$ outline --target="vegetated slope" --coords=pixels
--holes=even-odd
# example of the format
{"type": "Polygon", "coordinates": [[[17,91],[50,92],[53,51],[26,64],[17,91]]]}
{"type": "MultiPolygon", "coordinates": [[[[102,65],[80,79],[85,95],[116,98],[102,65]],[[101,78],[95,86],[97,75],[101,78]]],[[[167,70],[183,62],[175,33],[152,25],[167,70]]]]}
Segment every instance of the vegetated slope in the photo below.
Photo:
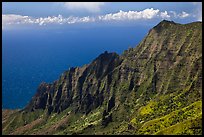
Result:
{"type": "Polygon", "coordinates": [[[22,110],[11,114],[3,122],[3,134],[202,134],[202,22],[197,22],[186,24],[178,24],[171,21],[164,20],[150,30],[148,34],[137,47],[128,49],[120,56],[115,53],[104,52],[92,62],[82,67],[71,68],[62,74],[58,80],[50,84],[42,83],[38,88],[37,92],[28,105],[22,110]]]}

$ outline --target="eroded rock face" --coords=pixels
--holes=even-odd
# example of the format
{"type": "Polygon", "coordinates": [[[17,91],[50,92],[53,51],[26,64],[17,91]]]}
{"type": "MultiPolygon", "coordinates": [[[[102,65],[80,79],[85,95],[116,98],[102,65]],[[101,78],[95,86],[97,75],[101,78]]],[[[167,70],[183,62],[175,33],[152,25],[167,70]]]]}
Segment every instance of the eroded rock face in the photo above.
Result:
{"type": "MultiPolygon", "coordinates": [[[[96,109],[101,115],[95,123],[100,121],[100,125],[106,127],[111,122],[123,123],[120,128],[123,129],[123,124],[126,123],[127,129],[132,133],[142,134],[148,132],[155,133],[158,128],[150,130],[142,129],[142,125],[149,121],[158,117],[164,117],[172,112],[189,106],[194,103],[198,105],[202,95],[202,29],[202,22],[197,22],[183,25],[173,22],[164,20],[150,30],[148,34],[137,47],[128,49],[120,56],[115,53],[111,53],[105,52],[99,56],[89,64],[79,67],[71,68],[62,74],[59,79],[50,84],[44,83],[40,84],[35,95],[23,111],[36,111],[40,109],[46,110],[49,116],[52,113],[60,113],[69,108],[72,113],[78,113],[88,115],[96,109]]],[[[116,125],[114,133],[119,133],[116,125]]],[[[91,124],[90,128],[96,125],[91,124]]]]}
{"type": "MultiPolygon", "coordinates": [[[[62,74],[59,79],[51,84],[43,83],[38,87],[36,95],[32,99],[28,106],[24,109],[32,111],[36,109],[44,109],[48,110],[48,113],[54,112],[59,113],[67,108],[71,106],[75,112],[88,113],[95,108],[103,104],[104,100],[107,105],[107,111],[109,111],[117,104],[124,102],[126,94],[128,94],[132,91],[136,92],[140,91],[143,85],[145,86],[144,91],[147,100],[149,99],[148,95],[152,94],[172,92],[171,89],[178,90],[187,78],[188,77],[179,78],[179,74],[172,77],[167,76],[174,73],[179,73],[179,67],[182,66],[188,70],[190,64],[183,64],[186,62],[194,61],[196,70],[189,70],[191,72],[199,71],[200,65],[199,61],[202,54],[200,50],[197,50],[196,46],[189,47],[188,45],[195,45],[196,43],[191,39],[195,37],[200,37],[201,35],[196,28],[200,23],[183,25],[174,23],[174,22],[164,20],[154,27],[140,44],[136,48],[132,48],[126,51],[120,56],[115,53],[108,53],[107,51],[100,55],[93,61],[91,63],[80,68],[71,68],[62,74]],[[171,81],[171,79],[177,79],[177,82],[171,88],[171,84],[167,84],[167,81],[171,81]],[[112,100],[114,98],[109,99],[110,97],[118,96],[114,100],[114,106],[112,100]],[[189,32],[189,36],[185,34],[189,32]],[[189,50],[189,53],[184,51],[189,50]],[[178,33],[175,31],[181,31],[178,33]]],[[[196,73],[189,73],[192,77],[196,75],[196,73]]]]}
{"type": "Polygon", "coordinates": [[[104,97],[103,93],[99,89],[101,84],[101,80],[108,76],[107,85],[111,82],[110,74],[116,67],[120,65],[122,61],[119,56],[115,53],[110,53],[106,52],[102,54],[91,63],[80,68],[70,68],[70,70],[62,74],[59,80],[55,81],[53,84],[49,84],[43,83],[38,87],[36,95],[32,99],[29,105],[24,110],[30,110],[34,111],[36,109],[47,109],[49,113],[54,112],[59,113],[67,108],[71,105],[75,109],[72,109],[76,112],[88,113],[93,109],[99,106],[103,103],[104,97]]]}

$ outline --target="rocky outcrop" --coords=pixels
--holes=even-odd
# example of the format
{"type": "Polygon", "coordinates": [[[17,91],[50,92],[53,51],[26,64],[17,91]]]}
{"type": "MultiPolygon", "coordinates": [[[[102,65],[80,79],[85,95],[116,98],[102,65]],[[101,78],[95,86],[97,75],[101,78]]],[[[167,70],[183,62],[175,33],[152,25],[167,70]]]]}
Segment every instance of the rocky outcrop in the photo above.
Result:
{"type": "MultiPolygon", "coordinates": [[[[196,26],[201,25],[198,23],[183,25],[173,22],[164,20],[150,30],[149,33],[141,43],[135,48],[128,49],[120,56],[115,53],[108,53],[107,51],[100,55],[93,61],[89,64],[82,67],[71,68],[62,74],[59,79],[51,84],[43,83],[38,87],[36,94],[28,105],[24,110],[34,111],[37,109],[46,109],[50,115],[52,112],[59,113],[68,108],[71,107],[75,113],[79,112],[87,114],[92,110],[98,107],[104,103],[107,104],[107,109],[108,113],[114,106],[126,101],[125,96],[132,91],[138,92],[143,89],[146,101],[150,99],[150,94],[164,93],[171,92],[178,90],[186,83],[188,76],[181,78],[177,77],[181,75],[174,75],[180,73],[179,66],[194,59],[195,64],[201,64],[197,62],[201,56],[201,51],[197,50],[196,44],[192,39],[193,37],[202,38],[196,26]],[[190,54],[182,52],[189,50],[190,54]],[[175,79],[178,82],[170,82],[175,79]],[[196,60],[194,55],[198,56],[196,60]],[[116,103],[114,96],[116,96],[116,103]]],[[[188,69],[189,65],[187,63],[183,68],[188,69]]],[[[197,65],[198,70],[202,66],[197,65]]],[[[193,74],[192,77],[196,75],[197,74],[193,74]]]]}
{"type": "Polygon", "coordinates": [[[100,81],[106,77],[108,78],[107,84],[109,84],[111,81],[110,73],[118,66],[120,65],[122,61],[119,56],[115,53],[109,53],[106,51],[98,57],[91,63],[80,68],[70,68],[70,70],[62,74],[59,80],[56,81],[52,84],[41,83],[37,90],[36,94],[28,105],[25,109],[27,111],[33,111],[37,109],[46,109],[50,115],[52,111],[53,112],[59,113],[67,108],[71,105],[74,109],[72,110],[76,112],[89,113],[92,109],[96,108],[102,104],[104,99],[103,91],[99,91],[101,83],[100,81]]]}
{"type": "MultiPolygon", "coordinates": [[[[120,56],[115,53],[111,53],[105,52],[99,56],[89,64],[79,67],[71,68],[62,74],[59,79],[50,84],[46,83],[41,83],[35,95],[30,102],[21,112],[36,112],[39,110],[47,111],[48,116],[58,113],[62,113],[68,109],[72,111],[67,114],[72,120],[71,114],[81,114],[85,116],[77,118],[86,123],[90,115],[94,115],[91,119],[93,118],[88,126],[82,127],[76,126],[76,132],[81,133],[82,131],[90,133],[89,129],[93,130],[95,125],[99,129],[102,127],[112,131],[103,132],[109,134],[113,133],[117,134],[122,133],[141,134],[152,133],[166,133],[165,128],[169,128],[173,125],[185,123],[190,119],[195,123],[199,123],[201,110],[200,111],[201,101],[202,92],[202,22],[196,22],[183,25],[170,21],[164,20],[150,30],[147,35],[137,47],[126,50],[120,56]],[[171,121],[166,120],[167,114],[171,121]],[[157,124],[158,120],[163,124],[157,124]],[[106,128],[111,124],[110,128],[106,128]]],[[[70,125],[67,127],[63,127],[62,129],[68,128],[66,131],[75,134],[72,128],[68,131],[70,125]]],[[[182,130],[182,133],[188,134],[187,130],[182,130]]],[[[103,131],[95,131],[101,134],[103,131]]],[[[196,132],[200,133],[200,128],[196,132]]],[[[192,128],[193,125],[188,126],[192,128]]],[[[83,125],[84,123],[79,123],[83,125]]]]}

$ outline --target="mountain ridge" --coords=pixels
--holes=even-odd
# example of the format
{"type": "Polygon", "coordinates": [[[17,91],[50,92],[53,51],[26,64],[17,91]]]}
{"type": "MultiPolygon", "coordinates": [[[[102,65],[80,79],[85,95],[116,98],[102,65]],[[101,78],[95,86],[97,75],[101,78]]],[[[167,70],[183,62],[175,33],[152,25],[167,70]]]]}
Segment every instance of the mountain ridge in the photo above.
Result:
{"type": "MultiPolygon", "coordinates": [[[[44,117],[49,121],[52,121],[52,117],[56,118],[61,117],[64,121],[60,129],[54,129],[46,134],[58,133],[59,134],[134,134],[145,134],[166,133],[166,131],[161,131],[162,126],[172,127],[172,125],[178,124],[184,122],[187,118],[191,118],[198,115],[198,119],[203,118],[200,115],[200,109],[203,104],[198,101],[202,100],[202,34],[202,22],[197,22],[186,24],[179,24],[172,21],[163,20],[149,31],[146,37],[134,48],[130,48],[124,51],[122,55],[118,55],[115,53],[104,52],[89,64],[79,67],[71,68],[60,76],[60,78],[52,83],[41,83],[39,86],[35,95],[27,106],[21,111],[21,115],[31,115],[30,113],[38,115],[32,120],[28,124],[39,119],[40,115],[44,117]],[[165,124],[155,123],[156,119],[166,121],[165,124]],[[165,119],[168,114],[174,120],[172,121],[165,119]],[[147,127],[148,123],[156,124],[151,128],[147,127]],[[188,106],[195,105],[195,110],[188,106]],[[77,120],[80,120],[86,123],[84,125],[77,120]],[[68,122],[77,117],[76,121],[68,122]],[[178,122],[175,121],[175,116],[177,116],[178,122]],[[187,110],[185,114],[183,110],[187,110]],[[103,127],[103,131],[99,130],[103,127]]],[[[181,129],[179,133],[172,130],[172,134],[178,133],[193,134],[198,134],[202,133],[202,129],[198,129],[194,131],[190,129],[192,127],[191,123],[187,123],[190,124],[188,130],[181,129]]],[[[47,133],[42,128],[40,133],[47,133]]],[[[2,130],[8,133],[13,131],[8,130],[2,130]]],[[[49,128],[49,122],[45,123],[49,128]]],[[[21,122],[25,124],[25,119],[21,122]]],[[[35,133],[33,130],[29,133],[35,133]]]]}

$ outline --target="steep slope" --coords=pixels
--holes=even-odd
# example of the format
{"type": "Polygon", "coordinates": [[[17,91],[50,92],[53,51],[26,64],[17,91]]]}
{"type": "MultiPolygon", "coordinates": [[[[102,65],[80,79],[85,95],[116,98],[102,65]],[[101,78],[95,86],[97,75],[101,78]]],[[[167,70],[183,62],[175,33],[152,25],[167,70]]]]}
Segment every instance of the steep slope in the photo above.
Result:
{"type": "Polygon", "coordinates": [[[99,89],[101,82],[100,80],[105,78],[110,73],[119,65],[120,65],[121,61],[119,57],[116,53],[108,53],[106,52],[102,54],[91,63],[80,68],[70,68],[70,70],[62,74],[59,80],[51,84],[42,83],[39,87],[36,94],[33,98],[30,103],[24,110],[29,110],[33,111],[36,109],[47,109],[49,114],[52,112],[56,112],[59,113],[67,108],[71,105],[71,106],[75,112],[89,113],[89,111],[96,108],[103,103],[103,95],[99,89]]]}
{"type": "Polygon", "coordinates": [[[150,30],[148,34],[137,47],[128,49],[120,56],[115,53],[103,53],[92,62],[82,67],[71,68],[62,74],[58,80],[50,84],[43,83],[39,86],[35,95],[27,106],[22,110],[11,114],[3,124],[3,133],[6,134],[97,134],[202,134],[202,39],[202,22],[196,22],[183,25],[170,21],[164,20],[150,30]]]}

